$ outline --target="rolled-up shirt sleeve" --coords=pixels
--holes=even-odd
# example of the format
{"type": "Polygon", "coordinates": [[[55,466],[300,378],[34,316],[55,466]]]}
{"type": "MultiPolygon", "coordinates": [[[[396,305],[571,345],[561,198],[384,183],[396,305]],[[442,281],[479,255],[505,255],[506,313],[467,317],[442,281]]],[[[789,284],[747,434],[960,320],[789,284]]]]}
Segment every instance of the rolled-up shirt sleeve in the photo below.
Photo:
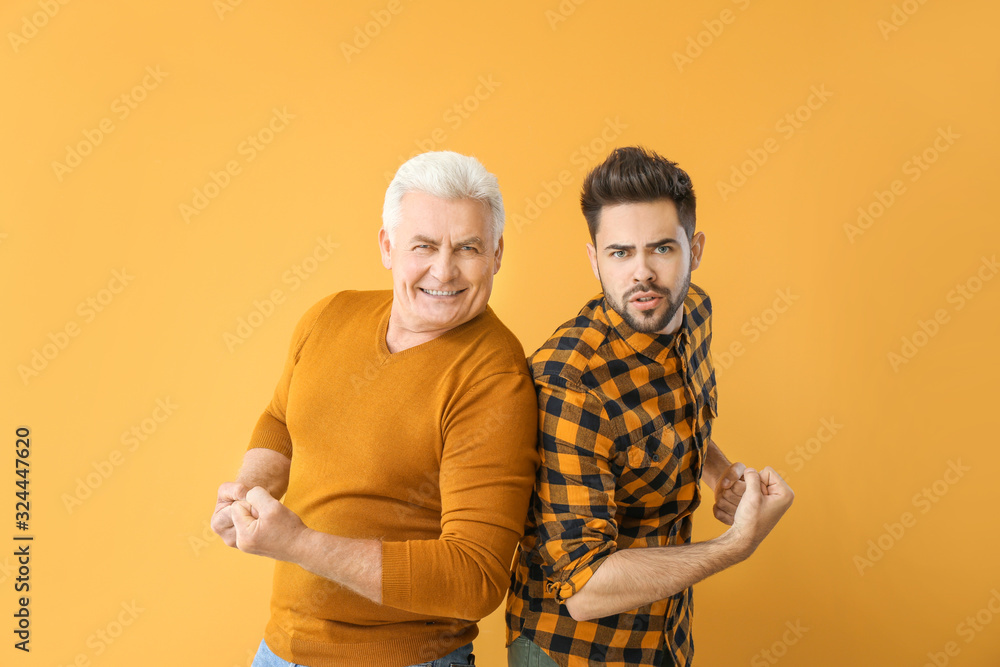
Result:
{"type": "Polygon", "coordinates": [[[533,510],[538,530],[538,551],[542,557],[547,589],[562,603],[585,585],[603,561],[616,550],[617,527],[615,495],[616,479],[611,470],[611,461],[614,455],[614,436],[601,399],[586,390],[555,385],[542,379],[538,384],[541,468],[536,489],[537,497],[533,510]]]}

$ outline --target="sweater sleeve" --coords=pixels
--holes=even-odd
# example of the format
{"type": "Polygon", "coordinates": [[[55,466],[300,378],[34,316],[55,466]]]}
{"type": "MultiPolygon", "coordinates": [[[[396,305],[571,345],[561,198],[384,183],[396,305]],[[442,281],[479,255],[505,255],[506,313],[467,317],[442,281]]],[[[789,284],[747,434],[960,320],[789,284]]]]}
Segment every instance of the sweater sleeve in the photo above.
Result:
{"type": "Polygon", "coordinates": [[[443,424],[444,445],[440,469],[441,536],[435,540],[385,541],[382,546],[383,604],[426,615],[479,621],[500,605],[509,586],[510,568],[515,546],[522,535],[539,460],[537,449],[537,399],[532,381],[525,371],[490,375],[465,392],[453,405],[443,424]]]}
{"type": "Polygon", "coordinates": [[[286,425],[286,409],[289,389],[295,366],[298,361],[302,349],[320,314],[336,296],[336,292],[323,298],[308,309],[295,326],[283,370],[273,394],[272,399],[259,418],[252,433],[247,450],[262,447],[274,450],[290,458],[292,454],[292,441],[286,425]]]}

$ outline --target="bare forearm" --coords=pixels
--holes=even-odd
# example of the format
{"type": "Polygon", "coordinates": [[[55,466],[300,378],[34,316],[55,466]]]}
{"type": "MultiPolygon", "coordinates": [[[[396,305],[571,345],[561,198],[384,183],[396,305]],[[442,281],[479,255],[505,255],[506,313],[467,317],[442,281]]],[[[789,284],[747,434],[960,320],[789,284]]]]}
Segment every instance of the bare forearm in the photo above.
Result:
{"type": "MultiPolygon", "coordinates": [[[[503,567],[483,569],[482,564],[476,562],[475,550],[469,551],[450,540],[419,540],[411,542],[409,552],[414,559],[405,572],[410,580],[407,586],[410,592],[403,596],[389,589],[383,598],[383,585],[386,574],[393,578],[391,546],[399,546],[399,542],[383,543],[379,540],[346,538],[305,528],[300,534],[291,540],[287,554],[280,558],[297,564],[308,571],[338,584],[378,604],[384,604],[419,614],[468,619],[484,618],[501,603],[509,583],[509,571],[503,567]],[[418,595],[417,591],[426,590],[432,586],[435,595],[418,595]],[[443,591],[447,592],[442,599],[431,600],[443,591]]],[[[513,552],[513,542],[505,553],[513,552]]]]}
{"type": "Polygon", "coordinates": [[[256,447],[246,451],[236,482],[242,484],[248,489],[258,486],[264,487],[276,499],[280,499],[287,490],[288,485],[291,461],[288,457],[276,451],[262,447],[256,447]]]}
{"type": "Polygon", "coordinates": [[[574,619],[579,621],[605,617],[634,609],[671,596],[712,575],[743,560],[749,555],[732,534],[728,532],[718,538],[700,543],[664,547],[621,549],[605,559],[588,582],[566,601],[567,607],[574,619]]]}
{"type": "Polygon", "coordinates": [[[733,464],[729,460],[713,440],[710,440],[706,449],[706,458],[703,466],[702,477],[703,482],[714,492],[718,484],[719,480],[725,472],[733,464]]]}
{"type": "Polygon", "coordinates": [[[381,544],[378,540],[346,538],[309,529],[306,529],[298,540],[291,559],[305,569],[317,575],[335,582],[379,604],[382,602],[382,561],[381,544]]]}

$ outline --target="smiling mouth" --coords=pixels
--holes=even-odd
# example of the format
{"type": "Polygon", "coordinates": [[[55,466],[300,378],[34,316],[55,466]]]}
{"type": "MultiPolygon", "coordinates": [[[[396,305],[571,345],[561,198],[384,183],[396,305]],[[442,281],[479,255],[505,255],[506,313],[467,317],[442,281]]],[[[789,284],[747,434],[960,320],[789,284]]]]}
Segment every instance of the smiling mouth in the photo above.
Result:
{"type": "Polygon", "coordinates": [[[432,296],[444,296],[442,297],[454,296],[464,291],[464,290],[445,291],[441,290],[432,290],[424,288],[417,288],[425,293],[432,296]]]}

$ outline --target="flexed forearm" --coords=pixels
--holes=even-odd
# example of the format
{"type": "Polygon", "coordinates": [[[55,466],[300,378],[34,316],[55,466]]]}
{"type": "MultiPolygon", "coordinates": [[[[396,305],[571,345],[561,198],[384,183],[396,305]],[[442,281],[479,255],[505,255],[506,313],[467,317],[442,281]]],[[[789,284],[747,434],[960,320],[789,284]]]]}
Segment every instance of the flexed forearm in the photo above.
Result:
{"type": "Polygon", "coordinates": [[[745,468],[746,489],[735,512],[732,527],[718,538],[700,543],[661,547],[626,549],[617,551],[602,562],[590,579],[565,602],[574,620],[589,620],[628,611],[671,596],[700,581],[749,557],[779,521],[794,499],[794,493],[773,469],[768,467],[759,473],[753,468],[745,468]]]}
{"type": "Polygon", "coordinates": [[[274,450],[263,447],[255,447],[247,450],[244,456],[242,465],[235,481],[244,486],[248,490],[256,486],[261,486],[267,489],[274,498],[279,499],[285,494],[288,486],[291,462],[290,458],[274,450]]]}
{"type": "Polygon", "coordinates": [[[719,537],[705,542],[659,547],[625,549],[617,551],[604,560],[586,584],[565,602],[572,617],[578,621],[590,620],[629,611],[671,596],[716,573],[745,559],[750,554],[730,530],[719,537]]]}
{"type": "Polygon", "coordinates": [[[716,489],[719,481],[732,464],[732,463],[726,456],[714,441],[710,439],[706,447],[706,453],[702,473],[702,481],[714,492],[716,489]]]}
{"type": "Polygon", "coordinates": [[[263,487],[276,498],[280,498],[287,491],[291,460],[280,452],[260,447],[253,447],[246,452],[239,472],[235,481],[222,483],[218,489],[217,502],[211,520],[211,528],[221,536],[226,545],[236,547],[236,536],[232,516],[233,503],[244,499],[251,488],[258,486],[263,487]]]}

